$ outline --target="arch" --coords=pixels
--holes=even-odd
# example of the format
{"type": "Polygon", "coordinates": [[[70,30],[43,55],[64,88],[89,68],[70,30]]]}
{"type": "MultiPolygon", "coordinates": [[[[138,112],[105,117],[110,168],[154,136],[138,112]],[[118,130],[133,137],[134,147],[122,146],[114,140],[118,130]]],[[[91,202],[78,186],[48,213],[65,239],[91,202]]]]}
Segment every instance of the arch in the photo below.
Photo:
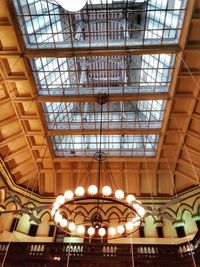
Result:
{"type": "Polygon", "coordinates": [[[193,202],[193,206],[194,214],[200,214],[200,198],[198,195],[193,202]]]}
{"type": "MultiPolygon", "coordinates": [[[[89,217],[94,216],[92,215],[96,213],[97,207],[95,207],[91,208],[88,212],[88,216],[91,216],[89,217]]],[[[98,209],[101,211],[99,212],[103,217],[104,219],[106,215],[106,212],[101,208],[103,207],[99,207],[98,209]]]]}
{"type": "Polygon", "coordinates": [[[119,216],[123,217],[125,213],[125,210],[123,213],[118,207],[114,206],[111,206],[111,207],[107,209],[106,214],[107,217],[109,218],[114,211],[116,214],[119,214],[119,216]]]}
{"type": "MultiPolygon", "coordinates": [[[[77,207],[73,210],[77,213],[81,213],[83,215],[89,216],[89,211],[83,206],[75,206],[77,207]]],[[[72,212],[73,214],[73,211],[72,212]]]]}
{"type": "Polygon", "coordinates": [[[177,214],[178,212],[173,210],[173,209],[168,207],[164,212],[165,213],[177,219],[178,221],[178,217],[179,218],[177,214]]]}
{"type": "Polygon", "coordinates": [[[189,212],[192,217],[193,213],[193,210],[191,209],[186,208],[188,207],[184,207],[184,209],[182,211],[182,217],[180,218],[183,218],[185,212],[189,212]]]}
{"type": "MultiPolygon", "coordinates": [[[[46,218],[44,217],[48,217],[49,218],[48,221],[52,220],[51,219],[51,214],[47,211],[45,211],[39,216],[42,221],[46,218]]],[[[46,219],[45,221],[47,221],[46,219]]]]}
{"type": "Polygon", "coordinates": [[[156,221],[155,217],[151,214],[149,214],[149,215],[145,217],[143,221],[145,225],[147,221],[151,219],[148,218],[152,218],[154,221],[154,225],[156,221]]]}
{"type": "Polygon", "coordinates": [[[6,201],[5,206],[5,210],[7,210],[7,207],[9,211],[9,209],[8,207],[11,205],[15,207],[14,208],[16,211],[18,208],[18,206],[15,201],[8,199],[10,200],[6,201]]]}
{"type": "Polygon", "coordinates": [[[117,214],[116,211],[113,211],[113,212],[109,214],[108,219],[112,219],[112,217],[114,218],[118,218],[116,220],[120,221],[120,217],[118,212],[117,214]]]}
{"type": "Polygon", "coordinates": [[[183,214],[186,210],[190,212],[192,216],[193,212],[193,210],[191,206],[185,203],[182,203],[179,207],[177,211],[177,217],[178,219],[182,219],[183,215],[183,214]]]}

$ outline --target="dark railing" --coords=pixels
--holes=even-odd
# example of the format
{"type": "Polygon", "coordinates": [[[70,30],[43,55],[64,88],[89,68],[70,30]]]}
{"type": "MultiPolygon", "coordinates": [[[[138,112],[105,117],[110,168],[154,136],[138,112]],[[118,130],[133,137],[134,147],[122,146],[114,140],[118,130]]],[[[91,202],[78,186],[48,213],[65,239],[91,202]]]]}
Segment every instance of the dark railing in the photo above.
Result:
{"type": "Polygon", "coordinates": [[[132,262],[134,259],[134,266],[139,267],[154,266],[158,267],[185,266],[189,267],[198,266],[199,262],[200,248],[199,244],[200,240],[200,233],[199,231],[190,243],[184,243],[180,245],[143,245],[113,244],[63,243],[5,243],[0,243],[0,259],[2,263],[6,255],[6,258],[7,266],[51,266],[53,262],[57,266],[101,266],[127,266],[125,267],[133,266],[132,262]],[[64,265],[63,262],[70,260],[70,265],[64,265]],[[97,262],[101,262],[101,265],[97,265],[97,262]],[[95,265],[91,265],[92,262],[96,264],[95,265]],[[27,261],[27,265],[23,263],[27,261]]]}

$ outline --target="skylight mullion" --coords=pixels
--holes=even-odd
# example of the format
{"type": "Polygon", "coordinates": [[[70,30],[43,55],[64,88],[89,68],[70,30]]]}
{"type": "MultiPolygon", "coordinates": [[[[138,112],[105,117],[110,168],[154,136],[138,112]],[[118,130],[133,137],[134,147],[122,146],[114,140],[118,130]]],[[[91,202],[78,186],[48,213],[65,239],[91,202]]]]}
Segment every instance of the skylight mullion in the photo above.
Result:
{"type": "MultiPolygon", "coordinates": [[[[102,144],[103,150],[107,152],[111,157],[112,155],[119,156],[145,156],[143,155],[150,156],[155,156],[155,151],[157,144],[157,136],[151,135],[148,139],[148,136],[134,135],[135,136],[127,135],[123,137],[118,135],[113,136],[103,135],[102,138],[102,144]],[[124,144],[122,147],[122,143],[124,144]]],[[[98,150],[99,136],[91,135],[93,136],[73,136],[75,137],[70,136],[66,136],[61,138],[60,136],[51,136],[54,141],[55,152],[57,156],[64,152],[64,156],[88,156],[88,153],[93,153],[98,150]],[[64,145],[65,151],[61,152],[63,146],[64,145]],[[64,144],[60,147],[59,143],[64,144]],[[74,144],[76,145],[73,148],[72,145],[74,144]]]]}
{"type": "MultiPolygon", "coordinates": [[[[77,22],[76,15],[72,14],[69,14],[60,7],[58,8],[57,6],[50,3],[46,3],[38,5],[43,0],[37,1],[37,7],[35,1],[30,5],[35,6],[36,11],[30,9],[26,14],[24,8],[21,8],[20,2],[13,1],[16,8],[18,19],[23,18],[24,22],[29,17],[34,27],[33,19],[35,16],[43,18],[43,22],[38,29],[31,33],[28,32],[28,22],[24,24],[26,29],[23,34],[27,47],[49,48],[52,47],[79,47],[116,46],[150,44],[177,42],[177,37],[181,28],[182,19],[173,25],[174,21],[173,17],[177,15],[181,18],[185,10],[185,5],[174,6],[171,8],[165,9],[159,5],[160,2],[154,2],[149,1],[145,3],[139,3],[144,6],[140,8],[134,7],[130,2],[126,1],[116,8],[114,1],[112,7],[108,4],[98,5],[92,10],[91,6],[86,6],[86,8],[80,11],[80,15],[89,17],[86,23],[89,24],[85,28],[85,40],[74,42],[74,38],[70,39],[70,33],[72,36],[75,31],[71,29],[72,25],[71,17],[75,17],[75,21],[77,22]],[[123,13],[127,14],[133,20],[137,15],[139,13],[142,19],[142,23],[145,27],[143,29],[138,26],[135,30],[134,27],[126,28],[125,33],[132,34],[132,38],[126,40],[126,38],[121,38],[121,30],[119,24],[110,21],[118,15],[123,13]],[[71,21],[68,29],[62,24],[60,26],[59,21],[66,19],[71,21]],[[94,26],[107,38],[103,38],[99,34],[97,39],[96,36],[96,32],[94,32],[94,26]],[[102,23],[101,14],[107,13],[107,23],[102,23]],[[165,12],[165,14],[158,19],[155,14],[159,12],[165,12]],[[96,24],[91,21],[96,9],[96,24]],[[135,32],[138,31],[140,36],[139,38],[135,38],[135,32]],[[162,25],[163,31],[158,29],[161,27],[158,25],[162,25]],[[46,9],[46,12],[41,12],[41,10],[46,9]],[[172,37],[171,35],[173,30],[174,32],[172,37]],[[166,34],[168,30],[168,38],[166,34]],[[156,22],[158,23],[156,27],[156,22]]],[[[126,16],[126,25],[128,21],[126,16]]],[[[26,2],[28,7],[28,2],[26,2]]]]}

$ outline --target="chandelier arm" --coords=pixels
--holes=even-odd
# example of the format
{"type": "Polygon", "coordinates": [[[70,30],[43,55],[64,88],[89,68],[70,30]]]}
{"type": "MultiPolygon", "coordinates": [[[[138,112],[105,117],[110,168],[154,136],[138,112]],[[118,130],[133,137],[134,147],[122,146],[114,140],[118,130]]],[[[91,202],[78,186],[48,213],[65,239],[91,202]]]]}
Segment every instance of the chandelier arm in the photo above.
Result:
{"type": "Polygon", "coordinates": [[[79,211],[77,213],[74,209],[73,211],[68,209],[65,207],[63,207],[63,209],[66,213],[66,211],[72,213],[73,212],[75,216],[79,215],[87,219],[88,220],[92,219],[89,217],[90,216],[84,215],[79,211]]]}
{"type": "MultiPolygon", "coordinates": [[[[77,197],[71,200],[67,201],[61,205],[60,206],[59,208],[61,208],[65,206],[65,205],[72,204],[75,202],[87,200],[100,200],[104,201],[113,202],[113,203],[122,205],[130,210],[136,214],[138,214],[138,216],[142,219],[140,215],[138,213],[136,209],[130,205],[126,203],[113,198],[104,196],[103,197],[96,195],[98,196],[89,196],[77,197]]],[[[141,206],[139,203],[137,204],[141,206]]]]}
{"type": "MultiPolygon", "coordinates": [[[[133,206],[129,204],[110,197],[106,197],[99,195],[95,196],[92,196],[78,197],[71,200],[67,201],[61,205],[60,205],[59,209],[61,209],[61,215],[62,213],[62,208],[64,208],[69,204],[73,205],[75,203],[88,200],[98,200],[107,201],[108,205],[110,201],[113,205],[117,205],[119,204],[130,210],[130,214],[127,216],[129,217],[131,213],[138,219],[135,221],[140,223],[133,229],[129,231],[125,231],[125,232],[114,237],[115,236],[98,237],[84,236],[84,237],[85,238],[89,239],[91,238],[101,240],[99,239],[106,240],[110,240],[122,237],[126,237],[138,230],[141,224],[143,219],[138,212],[133,206]]],[[[86,217],[85,216],[86,220],[84,222],[80,223],[76,223],[77,226],[81,225],[85,225],[91,226],[93,222],[91,217],[88,221],[86,217]]],[[[63,227],[58,223],[55,221],[57,226],[63,231],[69,234],[73,234],[67,227],[63,227]]],[[[108,221],[106,220],[102,220],[101,222],[103,227],[106,227],[108,223],[113,219],[111,217],[108,221]]],[[[83,237],[81,234],[74,234],[72,235],[78,237],[83,237]]],[[[127,217],[122,217],[122,219],[127,220],[127,217]]],[[[55,213],[54,216],[55,218],[55,213]]]]}

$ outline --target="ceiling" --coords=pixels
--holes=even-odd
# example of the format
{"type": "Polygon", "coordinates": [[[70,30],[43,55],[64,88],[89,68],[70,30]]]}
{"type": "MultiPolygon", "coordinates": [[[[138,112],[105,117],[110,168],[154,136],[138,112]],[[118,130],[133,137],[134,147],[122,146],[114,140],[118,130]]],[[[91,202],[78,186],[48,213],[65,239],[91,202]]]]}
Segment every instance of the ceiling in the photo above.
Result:
{"type": "MultiPolygon", "coordinates": [[[[87,5],[81,13],[71,14],[56,6],[45,1],[35,0],[18,1],[2,0],[0,12],[0,103],[1,107],[0,128],[1,175],[16,188],[25,188],[46,197],[63,193],[66,187],[74,187],[85,170],[92,156],[99,147],[100,107],[96,100],[97,94],[108,94],[109,102],[103,105],[103,118],[102,149],[106,152],[115,181],[117,185],[141,197],[146,196],[169,197],[188,189],[199,186],[200,168],[200,100],[199,93],[200,71],[200,0],[178,1],[118,1],[112,5],[103,3],[87,5]]],[[[91,181],[97,172],[97,166],[91,173],[91,181]]],[[[106,172],[102,177],[106,181],[106,172]]]]}

